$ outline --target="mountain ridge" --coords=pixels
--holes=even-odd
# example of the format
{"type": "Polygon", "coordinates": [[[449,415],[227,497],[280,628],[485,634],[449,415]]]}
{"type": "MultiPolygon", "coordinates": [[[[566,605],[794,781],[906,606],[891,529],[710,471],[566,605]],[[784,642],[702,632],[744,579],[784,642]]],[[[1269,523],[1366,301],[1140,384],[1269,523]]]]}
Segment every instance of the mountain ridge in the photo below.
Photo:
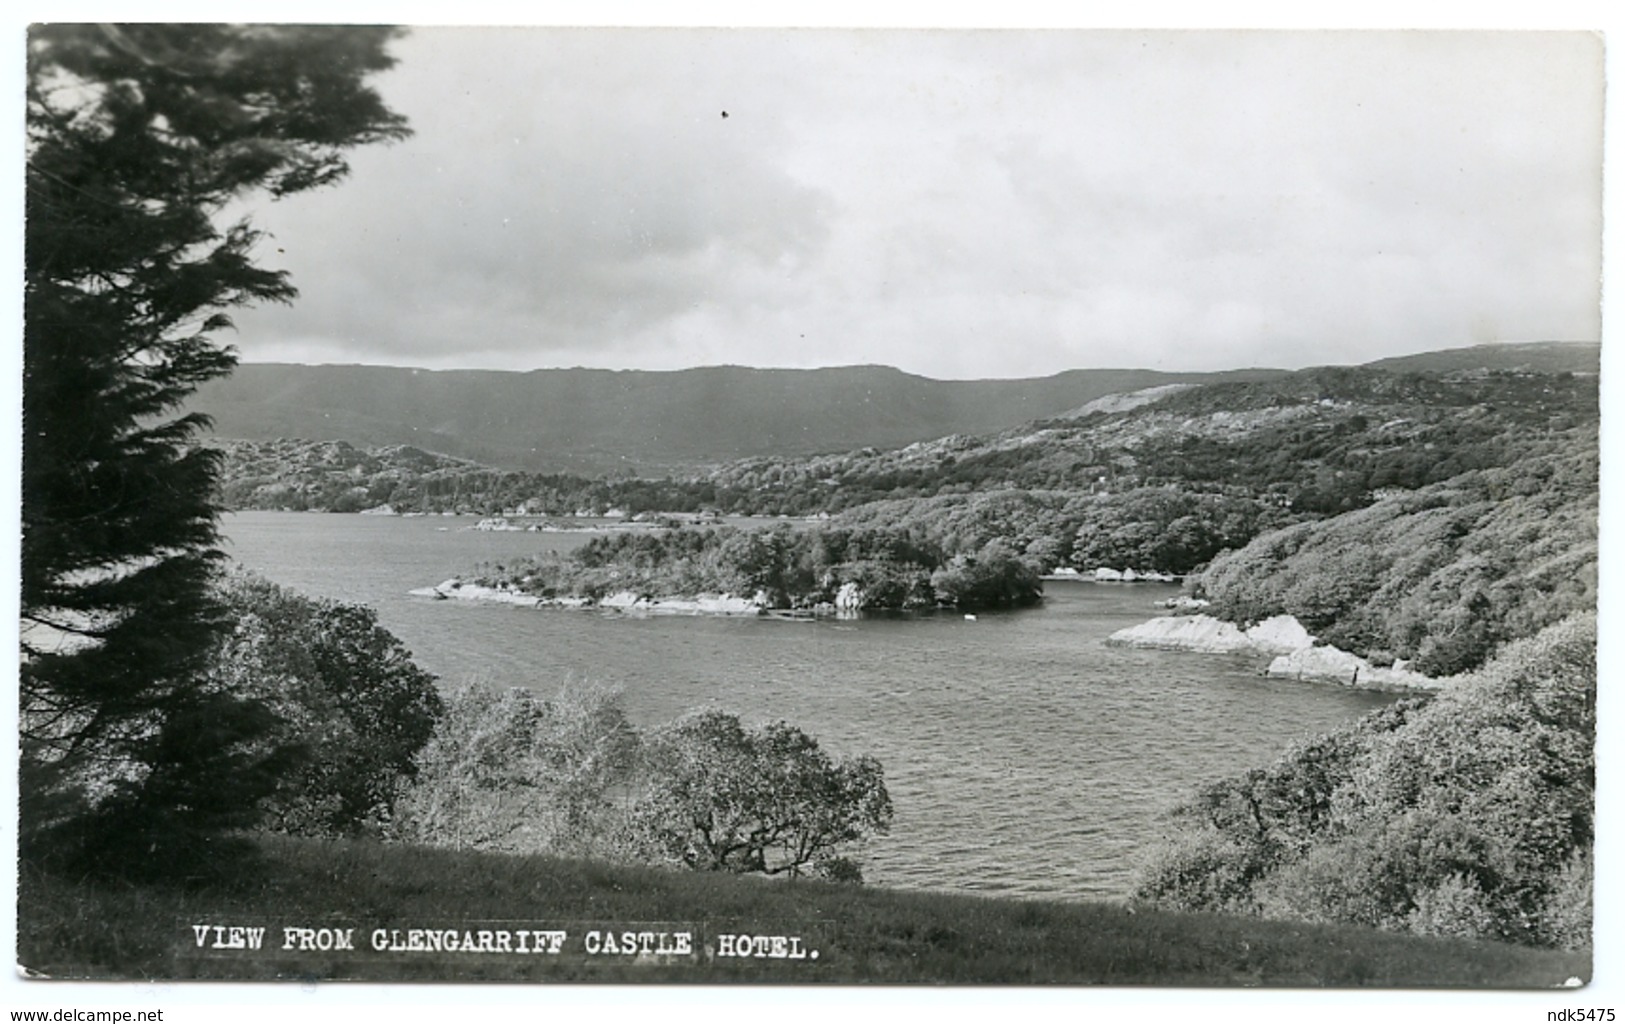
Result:
{"type": "Polygon", "coordinates": [[[220,438],[261,441],[289,437],[340,439],[363,445],[409,444],[507,469],[604,475],[665,475],[754,456],[817,454],[872,446],[885,448],[957,433],[985,433],[1068,412],[1098,397],[1168,383],[1270,378],[1283,371],[1249,370],[1204,374],[1140,370],[1072,370],[1048,377],[943,382],[889,367],[859,366],[807,370],[726,366],[670,371],[584,369],[519,371],[435,370],[350,365],[242,364],[230,378],[201,387],[188,409],[210,415],[220,438]]]}
{"type": "MultiPolygon", "coordinates": [[[[341,364],[244,363],[230,377],[200,387],[187,410],[209,414],[221,439],[268,441],[282,438],[341,439],[363,446],[410,445],[504,469],[603,476],[660,476],[690,472],[747,458],[809,456],[872,447],[886,449],[953,435],[987,435],[1037,420],[1074,415],[1095,400],[1174,384],[1255,383],[1287,377],[1292,371],[1263,368],[1182,372],[1141,369],[1074,369],[1044,377],[944,381],[877,364],[807,369],[713,366],[678,370],[542,369],[525,371],[428,369],[341,364]]],[[[1593,373],[1601,347],[1583,342],[1446,350],[1397,360],[1430,360],[1429,369],[1508,368],[1508,358],[1593,373]]]]}

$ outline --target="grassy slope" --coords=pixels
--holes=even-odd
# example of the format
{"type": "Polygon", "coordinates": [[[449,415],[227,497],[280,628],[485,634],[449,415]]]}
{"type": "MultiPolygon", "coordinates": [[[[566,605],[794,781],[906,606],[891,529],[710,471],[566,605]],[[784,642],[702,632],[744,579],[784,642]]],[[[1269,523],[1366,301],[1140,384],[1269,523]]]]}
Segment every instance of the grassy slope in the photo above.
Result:
{"type": "Polygon", "coordinates": [[[1051,983],[1125,985],[1274,986],[1548,987],[1591,975],[1590,955],[1417,938],[1355,928],[1300,925],[1224,916],[1131,912],[1118,905],[1014,901],[667,871],[592,863],[350,843],[267,840],[257,866],[233,869],[228,880],[150,886],[74,884],[25,871],[19,879],[19,959],[24,967],[53,977],[238,978],[308,977],[377,980],[500,980],[1051,983]],[[450,967],[445,960],[305,954],[303,959],[208,959],[175,954],[191,937],[191,923],[265,925],[354,925],[358,941],[372,929],[498,920],[581,927],[662,921],[694,923],[705,940],[723,931],[799,934],[821,957],[802,961],[713,959],[693,965],[642,964],[614,958],[461,956],[450,967]]]}

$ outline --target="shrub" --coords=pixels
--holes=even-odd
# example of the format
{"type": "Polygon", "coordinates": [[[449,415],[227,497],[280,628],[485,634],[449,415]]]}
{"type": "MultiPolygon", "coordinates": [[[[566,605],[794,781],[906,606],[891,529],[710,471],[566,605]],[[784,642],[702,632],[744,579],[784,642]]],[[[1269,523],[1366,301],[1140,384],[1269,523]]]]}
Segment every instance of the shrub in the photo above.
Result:
{"type": "Polygon", "coordinates": [[[210,690],[247,695],[260,701],[280,720],[268,742],[296,748],[299,754],[282,776],[275,792],[262,805],[262,825],[277,831],[316,836],[351,835],[375,830],[389,820],[400,785],[415,773],[414,757],[428,740],[443,707],[432,675],[419,668],[399,640],[378,624],[375,613],[366,607],[305,597],[250,574],[237,574],[224,580],[219,592],[235,624],[212,652],[208,677],[210,690]]]}
{"type": "Polygon", "coordinates": [[[1571,857],[1551,887],[1539,916],[1544,944],[1566,949],[1588,948],[1592,943],[1594,867],[1594,855],[1590,849],[1579,849],[1571,857]]]}
{"type": "Polygon", "coordinates": [[[1298,525],[1260,536],[1243,548],[1219,555],[1203,572],[1199,585],[1212,601],[1211,614],[1233,622],[1251,622],[1290,613],[1323,641],[1366,656],[1380,652],[1413,662],[1414,669],[1438,677],[1476,670],[1509,641],[1532,635],[1567,616],[1595,606],[1597,554],[1597,500],[1594,445],[1585,444],[1562,456],[1540,455],[1504,467],[1472,473],[1318,523],[1298,525]]]}
{"type": "Polygon", "coordinates": [[[417,758],[416,777],[401,799],[395,837],[429,845],[528,853],[616,856],[622,811],[613,800],[634,766],[639,741],[613,691],[590,687],[565,688],[554,699],[543,701],[526,689],[499,690],[473,683],[450,692],[436,733],[417,758]]]}
{"type": "Polygon", "coordinates": [[[1246,910],[1267,916],[1539,944],[1578,944],[1589,934],[1589,874],[1594,785],[1595,617],[1574,617],[1508,648],[1482,672],[1461,679],[1429,703],[1402,703],[1368,716],[1349,728],[1298,748],[1272,766],[1209,786],[1176,813],[1177,830],[1137,885],[1139,897],[1173,909],[1246,910]]]}

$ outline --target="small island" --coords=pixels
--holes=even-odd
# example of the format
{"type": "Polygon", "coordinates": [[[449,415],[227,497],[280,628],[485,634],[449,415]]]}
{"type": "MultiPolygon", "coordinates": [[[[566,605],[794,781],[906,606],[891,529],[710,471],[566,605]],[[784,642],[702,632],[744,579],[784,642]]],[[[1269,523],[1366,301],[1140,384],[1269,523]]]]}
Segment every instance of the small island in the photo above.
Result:
{"type": "Polygon", "coordinates": [[[457,578],[412,592],[421,596],[486,600],[535,607],[590,607],[695,614],[837,613],[876,610],[988,609],[1029,606],[1042,600],[1043,586],[1038,568],[1001,541],[991,541],[974,552],[951,553],[921,532],[899,527],[793,527],[786,524],[767,529],[745,529],[729,526],[684,526],[600,535],[578,548],[480,569],[468,579],[457,578]]]}

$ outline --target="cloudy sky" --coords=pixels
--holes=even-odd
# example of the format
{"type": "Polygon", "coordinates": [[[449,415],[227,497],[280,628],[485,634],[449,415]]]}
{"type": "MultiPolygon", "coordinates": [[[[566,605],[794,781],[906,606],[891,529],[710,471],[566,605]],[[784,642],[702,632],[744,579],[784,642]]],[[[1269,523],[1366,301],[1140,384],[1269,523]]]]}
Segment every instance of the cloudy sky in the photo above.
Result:
{"type": "Polygon", "coordinates": [[[376,84],[417,133],[408,142],[354,152],[352,177],[336,189],[254,208],[255,222],[272,233],[263,262],[291,269],[302,295],[295,305],[239,312],[236,343],[246,361],[360,362],[447,368],[797,366],[884,363],[934,377],[1027,376],[1101,365],[1188,369],[1346,362],[1478,342],[1599,338],[1602,47],[1597,37],[1576,33],[1449,33],[484,29],[418,28],[394,45],[400,64],[376,84]]]}

